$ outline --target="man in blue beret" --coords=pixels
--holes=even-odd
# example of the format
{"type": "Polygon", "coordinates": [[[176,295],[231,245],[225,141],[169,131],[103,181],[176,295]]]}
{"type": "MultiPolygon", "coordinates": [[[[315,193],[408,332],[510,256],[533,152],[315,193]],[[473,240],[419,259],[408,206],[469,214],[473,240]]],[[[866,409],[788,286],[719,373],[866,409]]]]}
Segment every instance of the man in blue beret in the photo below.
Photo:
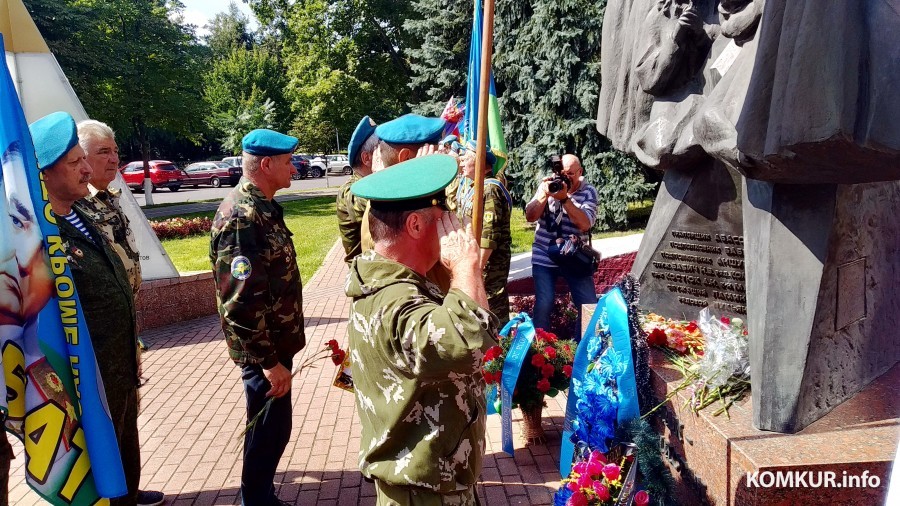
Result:
{"type": "Polygon", "coordinates": [[[370,201],[370,226],[376,247],[352,260],[345,294],[353,299],[349,331],[356,404],[361,423],[361,473],[375,482],[378,505],[477,505],[475,486],[481,471],[485,445],[485,384],[480,368],[485,351],[496,343],[497,319],[490,313],[482,279],[479,250],[470,227],[461,227],[456,216],[446,211],[444,189],[458,172],[455,158],[440,154],[415,158],[371,175],[353,185],[352,192],[370,201]],[[450,290],[445,293],[425,278],[426,273],[439,262],[451,273],[450,290]]]}
{"type": "Polygon", "coordinates": [[[104,387],[107,403],[116,434],[126,478],[128,495],[109,501],[113,505],[157,504],[165,499],[160,492],[146,491],[138,498],[141,464],[137,422],[138,412],[138,383],[136,317],[133,289],[127,272],[119,256],[101,231],[75,202],[89,195],[88,184],[92,175],[92,168],[87,162],[85,152],[78,143],[76,124],[68,113],[57,112],[40,119],[30,125],[39,168],[42,172],[51,208],[57,219],[60,236],[66,249],[67,259],[90,335],[104,387]]]}
{"type": "Polygon", "coordinates": [[[350,165],[353,169],[353,174],[349,180],[342,185],[336,199],[336,205],[339,231],[345,252],[345,261],[348,263],[362,252],[361,238],[363,217],[367,206],[367,199],[353,195],[350,189],[351,185],[370,174],[372,170],[373,155],[379,143],[379,138],[375,133],[376,123],[366,115],[360,122],[352,135],[348,152],[350,165]]]}
{"type": "Polygon", "coordinates": [[[290,437],[292,416],[291,387],[293,358],[305,345],[302,286],[291,232],[284,223],[283,208],[273,199],[277,190],[290,187],[292,170],[291,157],[299,139],[273,131],[260,129],[252,131],[243,138],[243,177],[218,208],[211,229],[210,259],[216,285],[218,309],[230,357],[241,369],[247,405],[247,429],[244,441],[244,456],[240,487],[243,506],[267,506],[283,504],[275,495],[274,480],[276,468],[290,437]],[[250,422],[260,413],[270,397],[274,398],[266,413],[250,427],[250,422]]]}
{"type": "Polygon", "coordinates": [[[436,152],[436,145],[442,138],[446,122],[440,118],[426,117],[414,114],[408,114],[377,126],[375,133],[380,141],[374,157],[373,166],[373,171],[377,171],[424,154],[430,154],[436,152]],[[423,147],[426,147],[426,151],[420,152],[423,147]]]}

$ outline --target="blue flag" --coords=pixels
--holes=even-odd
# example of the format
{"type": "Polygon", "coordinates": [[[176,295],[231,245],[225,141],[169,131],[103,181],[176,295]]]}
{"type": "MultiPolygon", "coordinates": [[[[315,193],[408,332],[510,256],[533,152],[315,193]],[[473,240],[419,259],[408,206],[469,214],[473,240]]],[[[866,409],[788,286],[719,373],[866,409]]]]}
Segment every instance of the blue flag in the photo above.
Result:
{"type": "MultiPolygon", "coordinates": [[[[470,45],[469,66],[467,80],[465,117],[461,134],[464,141],[476,141],[477,135],[479,108],[479,96],[481,73],[481,62],[484,45],[482,40],[483,20],[484,15],[481,0],[474,0],[474,8],[473,25],[470,45]]],[[[503,173],[508,156],[507,149],[501,123],[500,112],[493,72],[491,71],[488,100],[489,102],[487,110],[488,120],[488,137],[486,146],[498,158],[494,168],[494,176],[503,173]]]]}
{"type": "Polygon", "coordinates": [[[62,241],[38,170],[32,139],[8,68],[4,62],[0,76],[0,155],[3,161],[0,176],[0,339],[2,379],[7,394],[0,397],[0,409],[5,417],[5,428],[24,442],[26,481],[42,498],[55,505],[92,505],[106,497],[118,497],[127,493],[123,468],[87,326],[71,275],[62,241]]]}

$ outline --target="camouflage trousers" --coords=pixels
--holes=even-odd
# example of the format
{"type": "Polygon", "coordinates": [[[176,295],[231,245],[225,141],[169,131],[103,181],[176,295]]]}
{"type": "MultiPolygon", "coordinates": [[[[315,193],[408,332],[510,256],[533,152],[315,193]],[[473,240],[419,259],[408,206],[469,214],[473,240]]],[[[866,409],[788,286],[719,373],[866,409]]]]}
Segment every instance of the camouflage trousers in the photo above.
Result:
{"type": "Polygon", "coordinates": [[[393,486],[375,479],[377,506],[481,506],[474,486],[466,490],[450,494],[442,494],[432,491],[416,487],[393,486]]]}

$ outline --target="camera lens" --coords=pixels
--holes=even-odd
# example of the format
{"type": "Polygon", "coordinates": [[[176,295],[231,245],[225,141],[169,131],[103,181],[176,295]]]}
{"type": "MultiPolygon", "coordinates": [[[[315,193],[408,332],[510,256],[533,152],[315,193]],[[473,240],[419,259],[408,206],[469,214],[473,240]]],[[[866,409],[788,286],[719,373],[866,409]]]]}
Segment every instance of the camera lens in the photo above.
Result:
{"type": "Polygon", "coordinates": [[[548,189],[551,193],[555,193],[561,190],[562,189],[562,185],[560,181],[558,180],[551,180],[548,185],[548,189]]]}

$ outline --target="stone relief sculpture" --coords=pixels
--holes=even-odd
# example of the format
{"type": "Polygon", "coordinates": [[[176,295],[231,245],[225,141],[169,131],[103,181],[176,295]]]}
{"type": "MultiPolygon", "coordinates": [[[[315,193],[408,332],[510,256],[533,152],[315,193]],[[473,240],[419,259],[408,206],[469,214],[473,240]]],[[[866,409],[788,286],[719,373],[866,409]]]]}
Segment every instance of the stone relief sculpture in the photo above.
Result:
{"type": "Polygon", "coordinates": [[[797,432],[847,399],[900,361],[900,341],[892,330],[900,326],[900,298],[897,294],[900,236],[900,100],[900,0],[861,0],[849,2],[823,2],[816,0],[609,0],[604,26],[598,130],[618,149],[635,154],[646,165],[666,172],[633,270],[643,282],[642,303],[658,312],[682,315],[707,305],[720,312],[746,315],[750,331],[754,424],[758,429],[797,432]],[[741,248],[721,247],[720,238],[741,243],[741,248]],[[707,269],[709,263],[727,268],[707,269]]]}
{"type": "Polygon", "coordinates": [[[738,120],[738,147],[754,165],[747,172],[748,176],[772,181],[854,183],[900,179],[900,102],[897,91],[900,68],[900,0],[863,0],[844,2],[824,2],[813,0],[768,0],[761,26],[758,54],[743,109],[738,120]]]}

